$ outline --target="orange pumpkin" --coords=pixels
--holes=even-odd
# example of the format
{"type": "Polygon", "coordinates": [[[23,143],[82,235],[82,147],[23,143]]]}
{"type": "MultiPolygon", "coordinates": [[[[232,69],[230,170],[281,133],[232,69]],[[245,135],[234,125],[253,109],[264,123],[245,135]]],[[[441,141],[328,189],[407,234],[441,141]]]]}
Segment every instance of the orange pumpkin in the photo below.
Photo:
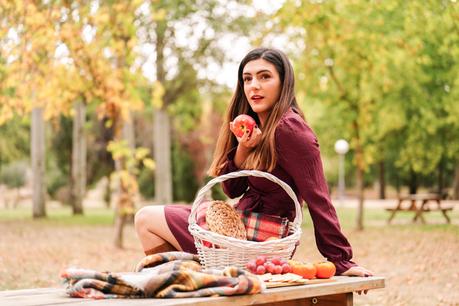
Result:
{"type": "Polygon", "coordinates": [[[329,278],[335,275],[336,272],[336,268],[334,264],[333,263],[328,261],[324,261],[324,262],[315,263],[316,269],[317,269],[316,276],[318,278],[329,278]]]}
{"type": "Polygon", "coordinates": [[[311,279],[315,278],[317,269],[315,265],[311,263],[299,263],[301,264],[296,264],[292,266],[292,273],[299,275],[306,279],[311,279]]]}

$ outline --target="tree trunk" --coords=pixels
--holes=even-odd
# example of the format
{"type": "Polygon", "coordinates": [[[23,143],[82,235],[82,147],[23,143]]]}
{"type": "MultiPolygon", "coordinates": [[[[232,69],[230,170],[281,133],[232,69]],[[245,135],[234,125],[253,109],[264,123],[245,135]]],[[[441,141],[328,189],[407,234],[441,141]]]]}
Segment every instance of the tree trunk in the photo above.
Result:
{"type": "Polygon", "coordinates": [[[445,162],[445,158],[442,156],[439,163],[438,168],[438,182],[437,191],[440,197],[443,197],[444,185],[444,178],[445,162]]]}
{"type": "Polygon", "coordinates": [[[126,217],[126,216],[123,212],[119,211],[119,204],[118,206],[118,210],[115,215],[115,225],[114,223],[115,228],[114,245],[118,248],[123,248],[123,234],[126,217]]]}
{"type": "Polygon", "coordinates": [[[411,169],[410,172],[409,193],[412,194],[416,194],[417,192],[418,185],[417,182],[417,176],[413,169],[411,169]]]}
{"type": "Polygon", "coordinates": [[[155,175],[155,203],[165,204],[172,203],[172,179],[171,156],[171,146],[170,142],[171,136],[169,115],[162,109],[156,109],[154,113],[154,155],[156,164],[155,175]]]}
{"type": "Polygon", "coordinates": [[[398,174],[399,173],[395,173],[395,181],[396,187],[397,197],[400,197],[401,189],[400,182],[400,178],[398,174]]]}
{"type": "Polygon", "coordinates": [[[358,167],[357,166],[356,177],[356,185],[358,193],[358,201],[357,222],[357,230],[363,230],[364,228],[363,223],[364,203],[364,178],[363,180],[364,175],[364,171],[358,167]]]}
{"type": "Polygon", "coordinates": [[[384,161],[380,161],[379,166],[379,198],[381,199],[385,199],[386,197],[386,193],[385,174],[385,166],[384,161]]]}
{"type": "MultiPolygon", "coordinates": [[[[133,194],[130,194],[123,184],[122,180],[120,180],[118,194],[118,198],[115,215],[115,233],[114,242],[115,246],[119,248],[123,248],[123,238],[124,226],[128,219],[133,219],[133,215],[131,214],[128,215],[127,211],[134,211],[134,209],[128,209],[130,208],[134,208],[134,203],[133,194]]],[[[135,147],[135,141],[134,132],[131,113],[125,122],[124,121],[121,129],[121,134],[120,136],[122,139],[127,141],[129,149],[134,151],[135,147]]],[[[130,171],[132,169],[126,169],[126,161],[124,159],[115,161],[115,166],[117,171],[124,170],[130,171]]]]}
{"type": "Polygon", "coordinates": [[[106,206],[106,208],[110,208],[111,204],[112,195],[111,184],[111,180],[110,175],[107,175],[106,177],[107,183],[105,187],[104,195],[104,199],[106,206]]]}
{"type": "Polygon", "coordinates": [[[33,204],[33,218],[46,217],[45,196],[45,124],[43,116],[43,107],[32,109],[31,142],[31,154],[33,182],[33,194],[32,198],[33,204]]]}
{"type": "Polygon", "coordinates": [[[134,130],[133,119],[131,114],[129,114],[129,119],[123,124],[122,135],[123,139],[126,140],[128,145],[131,150],[135,150],[135,134],[134,130]]]}
{"type": "MultiPolygon", "coordinates": [[[[128,120],[124,123],[122,133],[124,141],[125,139],[131,151],[134,152],[136,148],[135,139],[135,135],[133,119],[132,113],[130,111],[128,120]]],[[[128,222],[132,224],[134,220],[135,206],[135,201],[134,199],[138,196],[138,192],[134,193],[130,193],[131,198],[131,202],[133,210],[132,211],[129,215],[125,215],[124,224],[128,222]]],[[[127,170],[131,173],[131,175],[135,176],[133,169],[128,168],[127,170]]]]}
{"type": "Polygon", "coordinates": [[[459,159],[457,162],[456,160],[455,171],[453,186],[453,190],[452,195],[453,193],[453,199],[455,200],[459,200],[459,159]]]}
{"type": "Polygon", "coordinates": [[[74,215],[79,214],[83,214],[83,202],[86,186],[86,137],[84,128],[86,113],[86,106],[83,102],[79,101],[74,104],[74,108],[75,114],[73,122],[72,151],[72,175],[71,198],[71,202],[74,215]]]}
{"type": "Polygon", "coordinates": [[[364,226],[363,225],[364,203],[364,174],[365,164],[364,159],[363,150],[360,137],[360,130],[358,122],[354,120],[353,125],[355,136],[355,149],[356,173],[356,184],[358,195],[358,202],[357,221],[357,230],[363,230],[364,226]]]}
{"type": "MultiPolygon", "coordinates": [[[[155,177],[155,203],[167,204],[172,202],[172,178],[171,155],[171,136],[170,119],[167,110],[167,103],[170,101],[163,101],[163,106],[154,109],[154,137],[153,141],[154,145],[154,156],[156,164],[155,177]]],[[[164,51],[166,39],[165,35],[167,24],[165,21],[161,21],[156,24],[155,30],[156,38],[156,78],[163,86],[166,80],[164,55],[164,51]]]]}

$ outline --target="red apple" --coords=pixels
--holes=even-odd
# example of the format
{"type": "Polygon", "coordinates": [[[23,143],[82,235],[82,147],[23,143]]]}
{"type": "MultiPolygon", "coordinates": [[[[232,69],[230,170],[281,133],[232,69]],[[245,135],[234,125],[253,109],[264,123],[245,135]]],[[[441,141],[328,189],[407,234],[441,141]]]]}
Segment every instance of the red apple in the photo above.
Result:
{"type": "Polygon", "coordinates": [[[241,114],[236,117],[233,121],[233,133],[239,138],[243,136],[247,129],[249,132],[249,134],[251,134],[254,127],[255,127],[256,123],[254,119],[250,116],[249,115],[241,114]]]}
{"type": "Polygon", "coordinates": [[[284,263],[282,266],[282,274],[288,273],[292,272],[292,269],[288,263],[284,263]]]}
{"type": "Polygon", "coordinates": [[[272,262],[268,261],[270,262],[266,262],[264,265],[266,269],[267,272],[272,273],[274,272],[274,268],[275,266],[272,262]]]}
{"type": "Polygon", "coordinates": [[[266,261],[266,256],[260,255],[259,257],[258,255],[255,261],[256,261],[256,264],[257,266],[264,265],[264,264],[266,261]]]}
{"type": "Polygon", "coordinates": [[[282,274],[283,269],[282,266],[276,265],[275,265],[274,269],[273,273],[274,272],[273,274],[282,274]]]}
{"type": "Polygon", "coordinates": [[[271,259],[271,260],[274,265],[282,265],[281,260],[281,258],[276,256],[271,259]]]}
{"type": "Polygon", "coordinates": [[[262,265],[261,265],[257,267],[256,270],[256,274],[260,275],[265,274],[266,270],[264,266],[262,265]]]}
{"type": "Polygon", "coordinates": [[[255,260],[250,260],[246,265],[246,267],[249,271],[254,272],[256,271],[256,267],[257,267],[255,260]]]}

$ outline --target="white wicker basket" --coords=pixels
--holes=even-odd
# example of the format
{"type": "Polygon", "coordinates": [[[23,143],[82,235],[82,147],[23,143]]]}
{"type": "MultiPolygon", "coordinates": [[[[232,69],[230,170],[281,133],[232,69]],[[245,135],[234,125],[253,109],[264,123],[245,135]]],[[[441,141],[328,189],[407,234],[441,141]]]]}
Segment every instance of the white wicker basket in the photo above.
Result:
{"type": "Polygon", "coordinates": [[[290,186],[276,177],[268,173],[256,170],[243,170],[219,176],[209,181],[198,193],[193,203],[191,213],[189,217],[189,231],[194,238],[201,264],[206,268],[222,269],[228,266],[236,266],[245,269],[245,265],[249,260],[254,259],[259,255],[264,255],[270,258],[277,256],[286,259],[290,259],[293,254],[295,247],[301,236],[302,210],[297,198],[290,186]],[[207,192],[216,184],[230,179],[245,176],[253,176],[265,178],[280,185],[294,201],[296,213],[294,221],[289,223],[289,235],[285,238],[260,242],[241,240],[234,238],[221,235],[204,229],[197,224],[197,218],[198,206],[202,203],[207,192]],[[204,245],[203,241],[207,241],[211,243],[211,247],[204,245]],[[214,247],[218,244],[218,248],[214,247]]]}

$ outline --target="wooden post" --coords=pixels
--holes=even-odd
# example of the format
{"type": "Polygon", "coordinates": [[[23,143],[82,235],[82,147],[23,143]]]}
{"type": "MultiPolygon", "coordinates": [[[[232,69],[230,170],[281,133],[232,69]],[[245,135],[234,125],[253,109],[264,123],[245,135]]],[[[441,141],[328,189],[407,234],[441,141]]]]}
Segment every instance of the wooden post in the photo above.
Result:
{"type": "Polygon", "coordinates": [[[32,198],[33,204],[33,218],[37,218],[46,217],[45,196],[45,124],[43,116],[43,107],[35,107],[32,111],[31,140],[31,158],[32,164],[33,186],[33,194],[32,198]]]}
{"type": "MultiPolygon", "coordinates": [[[[171,134],[170,119],[167,110],[168,101],[163,101],[163,106],[154,109],[154,137],[153,141],[154,145],[154,156],[156,164],[155,177],[155,202],[161,204],[168,204],[172,202],[172,178],[171,155],[171,134]]],[[[164,50],[167,42],[166,33],[167,23],[164,21],[158,21],[155,28],[156,40],[156,76],[158,81],[164,85],[166,78],[165,61],[164,50]]]]}
{"type": "Polygon", "coordinates": [[[170,137],[171,139],[170,126],[170,120],[168,115],[164,109],[156,109],[154,112],[154,155],[156,164],[155,177],[155,202],[159,204],[167,204],[172,203],[172,178],[171,155],[170,153],[171,149],[170,137]]]}
{"type": "MultiPolygon", "coordinates": [[[[126,208],[133,207],[135,206],[134,200],[129,192],[123,184],[120,179],[118,194],[118,199],[116,207],[115,220],[115,231],[114,242],[115,246],[119,248],[123,248],[123,239],[124,227],[129,219],[133,219],[131,214],[129,217],[126,213],[126,208]]],[[[133,125],[133,121],[131,113],[129,111],[129,116],[125,122],[123,122],[121,129],[121,138],[127,141],[130,150],[135,150],[135,135],[133,125]]],[[[125,170],[131,171],[133,169],[125,169],[126,165],[126,159],[115,161],[116,171],[125,170]]]]}
{"type": "Polygon", "coordinates": [[[86,113],[86,106],[83,102],[79,101],[74,104],[75,115],[73,122],[72,151],[72,184],[71,197],[73,212],[73,214],[83,214],[83,203],[86,187],[86,140],[84,128],[86,113]]]}

